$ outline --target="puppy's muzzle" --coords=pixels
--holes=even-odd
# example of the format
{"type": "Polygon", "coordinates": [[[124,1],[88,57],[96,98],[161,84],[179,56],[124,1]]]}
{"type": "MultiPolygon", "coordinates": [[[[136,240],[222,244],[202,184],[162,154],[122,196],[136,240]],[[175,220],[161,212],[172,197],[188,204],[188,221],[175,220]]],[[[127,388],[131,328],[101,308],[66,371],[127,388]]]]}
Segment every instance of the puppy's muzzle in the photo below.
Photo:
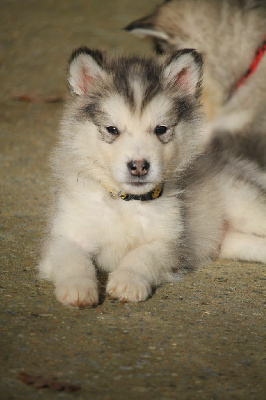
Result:
{"type": "Polygon", "coordinates": [[[150,164],[147,160],[143,159],[139,160],[133,160],[127,163],[128,170],[130,171],[131,175],[139,177],[141,177],[147,174],[150,168],[150,164]]]}

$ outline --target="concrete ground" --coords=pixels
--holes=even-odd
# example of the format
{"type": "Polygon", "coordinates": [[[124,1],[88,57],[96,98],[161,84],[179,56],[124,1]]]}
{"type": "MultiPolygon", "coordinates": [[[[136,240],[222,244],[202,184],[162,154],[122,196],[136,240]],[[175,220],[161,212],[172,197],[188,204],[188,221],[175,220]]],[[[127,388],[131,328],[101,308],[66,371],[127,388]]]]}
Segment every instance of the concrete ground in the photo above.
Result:
{"type": "Polygon", "coordinates": [[[265,368],[263,361],[263,285],[265,277],[262,265],[233,262],[216,262],[184,277],[183,281],[159,288],[150,300],[139,304],[121,304],[106,298],[97,308],[78,310],[65,308],[55,300],[52,284],[37,279],[36,263],[39,243],[45,226],[45,212],[48,195],[48,175],[47,156],[55,140],[63,103],[40,103],[38,96],[66,96],[65,68],[67,59],[74,48],[84,44],[116,51],[150,51],[149,43],[139,41],[120,29],[130,21],[152,10],[157,1],[127,0],[23,0],[1,0],[0,5],[0,45],[1,105],[0,109],[1,197],[0,217],[1,221],[1,340],[0,363],[1,381],[0,396],[1,400],[61,399],[96,400],[151,399],[155,400],[180,399],[265,399],[266,395],[264,382],[265,368]],[[58,381],[78,385],[81,389],[74,393],[30,386],[20,381],[18,375],[22,372],[33,376],[57,377],[58,381]],[[22,99],[31,101],[15,101],[11,96],[23,93],[22,99]]]}

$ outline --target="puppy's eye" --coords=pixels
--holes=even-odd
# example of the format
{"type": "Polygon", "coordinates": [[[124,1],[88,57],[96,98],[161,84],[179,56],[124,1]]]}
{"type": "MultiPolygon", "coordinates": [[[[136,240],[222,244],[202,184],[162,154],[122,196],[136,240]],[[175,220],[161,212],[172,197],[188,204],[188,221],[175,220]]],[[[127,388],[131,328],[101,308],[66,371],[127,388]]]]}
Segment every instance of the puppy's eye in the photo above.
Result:
{"type": "Polygon", "coordinates": [[[157,125],[154,131],[155,134],[158,135],[162,135],[166,133],[168,129],[167,126],[163,125],[157,125]]]}
{"type": "Polygon", "coordinates": [[[106,127],[106,130],[111,134],[115,136],[115,135],[119,135],[119,133],[118,129],[114,126],[110,126],[106,127]]]}

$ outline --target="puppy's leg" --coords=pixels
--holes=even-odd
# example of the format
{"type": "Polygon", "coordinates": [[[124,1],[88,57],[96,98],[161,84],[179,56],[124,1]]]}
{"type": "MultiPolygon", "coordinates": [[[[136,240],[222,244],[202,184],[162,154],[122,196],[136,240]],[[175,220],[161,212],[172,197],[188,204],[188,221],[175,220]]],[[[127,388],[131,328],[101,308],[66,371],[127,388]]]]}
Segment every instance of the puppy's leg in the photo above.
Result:
{"type": "Polygon", "coordinates": [[[233,231],[239,231],[248,234],[252,234],[257,235],[262,237],[266,236],[266,201],[265,194],[256,190],[251,186],[246,185],[242,187],[240,184],[240,187],[234,188],[230,193],[230,198],[228,199],[227,218],[229,225],[233,231]]]}
{"type": "Polygon", "coordinates": [[[160,284],[164,282],[172,280],[171,269],[171,261],[165,251],[165,246],[161,243],[156,242],[144,245],[143,245],[129,252],[123,259],[118,268],[109,275],[109,279],[106,291],[111,297],[119,299],[121,301],[128,301],[137,302],[146,300],[151,293],[152,287],[160,284]]]}
{"type": "Polygon", "coordinates": [[[55,284],[55,293],[58,300],[66,305],[77,307],[81,307],[93,305],[98,303],[98,291],[96,273],[93,263],[79,248],[69,241],[62,239],[51,241],[45,257],[39,266],[41,276],[52,280],[55,284]]]}
{"type": "Polygon", "coordinates": [[[221,245],[220,257],[228,259],[236,259],[246,261],[250,261],[266,263],[266,237],[259,237],[254,235],[241,233],[239,232],[230,231],[227,232],[221,245]]]}

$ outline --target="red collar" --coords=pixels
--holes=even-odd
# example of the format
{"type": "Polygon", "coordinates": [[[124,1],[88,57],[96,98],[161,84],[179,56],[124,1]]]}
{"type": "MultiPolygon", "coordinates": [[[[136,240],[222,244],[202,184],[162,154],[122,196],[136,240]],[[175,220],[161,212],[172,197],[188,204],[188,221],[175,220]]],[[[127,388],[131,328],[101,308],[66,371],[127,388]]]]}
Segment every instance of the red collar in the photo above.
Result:
{"type": "Polygon", "coordinates": [[[256,69],[258,65],[266,50],[266,40],[264,40],[264,41],[260,47],[257,50],[255,54],[255,56],[249,68],[243,76],[237,82],[234,86],[233,91],[237,90],[241,85],[243,85],[248,77],[253,74],[253,73],[256,69]]]}

